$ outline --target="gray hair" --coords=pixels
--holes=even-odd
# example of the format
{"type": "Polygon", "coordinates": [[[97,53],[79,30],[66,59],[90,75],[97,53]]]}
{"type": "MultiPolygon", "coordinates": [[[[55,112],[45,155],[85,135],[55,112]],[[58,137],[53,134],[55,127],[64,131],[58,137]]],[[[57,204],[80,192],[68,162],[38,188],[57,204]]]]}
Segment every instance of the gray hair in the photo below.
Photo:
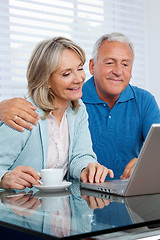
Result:
{"type": "MultiPolygon", "coordinates": [[[[82,48],[70,40],[64,37],[55,37],[55,38],[43,41],[38,44],[34,50],[30,59],[27,70],[28,90],[29,96],[33,99],[34,103],[42,109],[45,113],[44,119],[51,111],[55,109],[54,105],[55,97],[52,91],[49,87],[49,81],[52,73],[53,73],[58,69],[61,59],[62,52],[66,49],[70,49],[77,53],[81,60],[84,65],[85,61],[85,54],[82,48]]],[[[71,102],[74,110],[78,111],[79,105],[78,100],[76,100],[71,102]]]]}
{"type": "Polygon", "coordinates": [[[115,41],[124,43],[128,45],[131,49],[133,53],[133,59],[134,57],[134,48],[132,43],[124,34],[116,32],[113,32],[113,33],[102,35],[96,42],[93,48],[92,55],[92,60],[93,58],[94,62],[96,62],[98,57],[98,52],[99,48],[104,40],[106,40],[106,39],[111,42],[111,41],[115,41]]]}

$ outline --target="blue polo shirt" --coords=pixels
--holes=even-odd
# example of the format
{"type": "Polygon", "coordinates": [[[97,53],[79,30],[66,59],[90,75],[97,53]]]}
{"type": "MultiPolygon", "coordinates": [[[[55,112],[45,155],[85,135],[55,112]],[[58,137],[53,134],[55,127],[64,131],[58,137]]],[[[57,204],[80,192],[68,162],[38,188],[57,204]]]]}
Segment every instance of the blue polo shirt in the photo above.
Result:
{"type": "Polygon", "coordinates": [[[160,123],[160,111],[154,97],[147,91],[129,84],[126,88],[121,94],[119,98],[112,109],[110,110],[108,103],[101,100],[97,94],[94,82],[94,78],[92,77],[83,85],[83,95],[82,99],[86,106],[87,111],[89,116],[89,127],[91,134],[93,145],[93,149],[97,156],[99,163],[113,170],[115,178],[119,178],[123,173],[126,166],[132,158],[137,158],[143,143],[146,137],[151,125],[154,123],[160,123]]]}

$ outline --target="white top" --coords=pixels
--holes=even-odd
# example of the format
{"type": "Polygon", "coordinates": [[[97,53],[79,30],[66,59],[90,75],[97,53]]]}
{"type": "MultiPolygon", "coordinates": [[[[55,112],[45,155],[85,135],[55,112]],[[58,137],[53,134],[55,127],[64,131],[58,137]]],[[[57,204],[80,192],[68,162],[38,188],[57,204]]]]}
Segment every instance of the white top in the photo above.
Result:
{"type": "Polygon", "coordinates": [[[47,168],[63,168],[64,170],[64,177],[66,173],[68,168],[69,156],[69,130],[67,118],[66,114],[66,110],[61,120],[60,127],[55,117],[51,114],[50,113],[48,117],[49,121],[49,142],[48,151],[47,168]]]}

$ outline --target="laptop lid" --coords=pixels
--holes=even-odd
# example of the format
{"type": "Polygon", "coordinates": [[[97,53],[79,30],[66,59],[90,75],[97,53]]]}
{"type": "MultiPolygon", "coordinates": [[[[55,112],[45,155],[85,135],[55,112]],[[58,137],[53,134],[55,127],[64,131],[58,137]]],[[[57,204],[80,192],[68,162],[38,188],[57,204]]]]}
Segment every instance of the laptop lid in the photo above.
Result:
{"type": "Polygon", "coordinates": [[[160,183],[159,185],[160,179],[160,124],[152,124],[148,134],[144,143],[141,150],[136,163],[129,180],[128,185],[125,192],[125,196],[138,195],[160,193],[160,183]]]}
{"type": "Polygon", "coordinates": [[[124,196],[128,196],[139,195],[147,194],[160,193],[160,183],[159,185],[160,179],[160,124],[152,124],[148,134],[140,152],[139,156],[136,163],[131,175],[128,181],[118,180],[110,180],[103,183],[81,183],[81,186],[88,189],[96,190],[104,192],[107,192],[124,196]],[[114,181],[116,184],[116,186],[113,185],[114,181]]]}

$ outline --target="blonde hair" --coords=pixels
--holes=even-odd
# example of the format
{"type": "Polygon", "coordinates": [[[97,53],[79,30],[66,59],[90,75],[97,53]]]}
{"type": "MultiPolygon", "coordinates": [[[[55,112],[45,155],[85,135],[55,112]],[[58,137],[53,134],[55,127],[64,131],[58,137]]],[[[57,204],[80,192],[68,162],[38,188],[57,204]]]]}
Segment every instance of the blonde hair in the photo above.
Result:
{"type": "MultiPolygon", "coordinates": [[[[48,86],[49,80],[52,74],[57,70],[60,63],[62,53],[66,49],[70,49],[78,54],[83,64],[85,63],[85,54],[83,49],[70,40],[64,37],[56,37],[49,40],[45,40],[39,43],[34,50],[28,64],[27,72],[28,88],[28,93],[38,107],[40,107],[45,113],[44,120],[48,115],[49,113],[55,109],[54,104],[55,97],[52,91],[48,86]]],[[[79,105],[78,100],[76,100],[71,102],[74,110],[78,111],[79,105]]]]}

